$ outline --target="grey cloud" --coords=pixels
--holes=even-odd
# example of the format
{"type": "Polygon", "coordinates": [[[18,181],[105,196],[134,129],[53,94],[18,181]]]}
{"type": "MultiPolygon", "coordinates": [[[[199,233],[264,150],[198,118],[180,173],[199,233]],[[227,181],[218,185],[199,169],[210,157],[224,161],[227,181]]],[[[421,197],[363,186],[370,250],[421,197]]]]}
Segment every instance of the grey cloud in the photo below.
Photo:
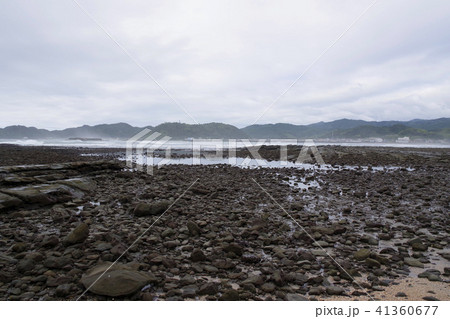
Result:
{"type": "MultiPolygon", "coordinates": [[[[254,1],[80,1],[81,4],[158,79],[161,84],[182,103],[199,122],[221,121],[240,126],[251,124],[271,102],[299,76],[305,69],[372,1],[339,1],[282,1],[278,2],[254,1]]],[[[0,13],[0,127],[17,124],[56,128],[86,124],[125,122],[135,125],[152,125],[167,121],[192,121],[71,1],[8,1],[0,13]]],[[[258,123],[290,122],[300,124],[338,119],[342,117],[373,120],[450,117],[450,83],[450,2],[443,0],[423,1],[381,0],[301,79],[258,123]]]]}

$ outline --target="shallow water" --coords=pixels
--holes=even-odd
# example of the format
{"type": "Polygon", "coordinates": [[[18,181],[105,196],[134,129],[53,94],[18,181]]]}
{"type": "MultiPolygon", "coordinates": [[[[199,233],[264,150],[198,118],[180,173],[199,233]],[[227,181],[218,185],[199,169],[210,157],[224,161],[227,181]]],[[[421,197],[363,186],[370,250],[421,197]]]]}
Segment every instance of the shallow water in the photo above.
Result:
{"type": "MultiPolygon", "coordinates": [[[[401,169],[405,169],[409,171],[415,170],[411,168],[405,168],[397,166],[357,166],[347,165],[341,166],[323,165],[282,161],[257,160],[248,158],[236,157],[225,158],[211,157],[198,157],[194,158],[192,157],[168,159],[160,157],[140,156],[129,156],[127,157],[118,157],[119,160],[138,165],[150,165],[154,166],[175,165],[229,165],[244,168],[296,168],[308,170],[316,170],[325,171],[356,170],[371,171],[375,172],[382,171],[393,171],[401,169]]],[[[319,185],[311,185],[313,184],[304,186],[312,187],[319,185]]]]}

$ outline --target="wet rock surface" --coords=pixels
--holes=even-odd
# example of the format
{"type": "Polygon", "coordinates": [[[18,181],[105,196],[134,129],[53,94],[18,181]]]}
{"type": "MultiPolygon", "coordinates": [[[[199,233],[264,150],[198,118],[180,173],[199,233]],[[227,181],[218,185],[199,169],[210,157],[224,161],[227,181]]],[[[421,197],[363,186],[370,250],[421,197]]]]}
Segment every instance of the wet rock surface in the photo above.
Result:
{"type": "MultiPolygon", "coordinates": [[[[331,148],[325,152],[324,159],[332,165],[326,169],[277,168],[243,169],[226,165],[208,166],[165,166],[154,169],[154,175],[124,170],[120,164],[104,161],[0,167],[0,267],[0,299],[5,300],[75,300],[84,293],[82,300],[294,300],[339,298],[355,298],[380,292],[406,278],[418,278],[432,284],[449,285],[449,210],[448,187],[450,179],[447,150],[413,150],[379,151],[369,148],[331,148]],[[33,189],[27,196],[18,193],[16,188],[33,189]],[[136,208],[144,204],[142,211],[153,213],[136,214],[136,208]],[[281,205],[283,210],[263,191],[261,186],[281,205]],[[120,257],[119,261],[99,279],[100,275],[120,257]],[[343,166],[342,158],[350,161],[351,167],[343,166]],[[195,189],[185,192],[197,178],[195,189]],[[158,220],[172,202],[172,207],[158,220]],[[339,157],[335,151],[346,153],[339,157]]],[[[410,294],[404,292],[398,298],[411,299],[410,294]]],[[[432,297],[423,294],[418,300],[432,297]]]]}

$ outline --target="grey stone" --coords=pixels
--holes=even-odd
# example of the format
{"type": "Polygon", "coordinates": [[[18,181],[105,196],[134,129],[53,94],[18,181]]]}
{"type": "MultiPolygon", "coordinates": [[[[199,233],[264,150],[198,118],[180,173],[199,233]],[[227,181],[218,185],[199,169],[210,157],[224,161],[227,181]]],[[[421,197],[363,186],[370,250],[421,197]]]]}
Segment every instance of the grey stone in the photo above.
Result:
{"type": "Polygon", "coordinates": [[[135,207],[134,211],[134,215],[138,217],[147,216],[160,215],[164,213],[170,206],[171,204],[170,202],[166,200],[162,200],[162,201],[155,202],[150,204],[146,203],[140,203],[135,207]]]}
{"type": "Polygon", "coordinates": [[[76,228],[71,231],[63,241],[64,245],[72,245],[84,242],[88,237],[89,235],[89,229],[88,225],[84,223],[80,223],[76,228]]]}
{"type": "Polygon", "coordinates": [[[108,262],[97,266],[91,269],[82,277],[81,282],[86,289],[96,294],[114,297],[129,295],[136,292],[149,283],[153,283],[157,281],[155,277],[149,273],[134,270],[130,265],[116,264],[112,266],[112,264],[108,262]]]}

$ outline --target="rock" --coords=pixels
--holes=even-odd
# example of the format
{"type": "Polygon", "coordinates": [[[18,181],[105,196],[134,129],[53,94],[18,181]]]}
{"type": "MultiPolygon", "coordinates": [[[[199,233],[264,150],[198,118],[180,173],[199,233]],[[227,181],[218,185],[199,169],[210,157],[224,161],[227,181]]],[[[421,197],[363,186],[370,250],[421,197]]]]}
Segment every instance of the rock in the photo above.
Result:
{"type": "Polygon", "coordinates": [[[180,279],[180,285],[183,286],[195,284],[197,280],[192,276],[190,275],[185,275],[184,277],[180,279]]]}
{"type": "Polygon", "coordinates": [[[101,252],[106,251],[110,250],[109,251],[113,248],[111,244],[107,242],[98,242],[95,247],[95,251],[96,250],[101,252]]]}
{"type": "Polygon", "coordinates": [[[276,288],[275,284],[271,283],[265,283],[261,286],[261,290],[265,291],[263,292],[269,293],[273,292],[276,288]]]}
{"type": "Polygon", "coordinates": [[[65,297],[69,295],[70,295],[73,285],[71,284],[64,284],[57,286],[57,287],[55,291],[55,295],[58,297],[65,297]]]}
{"type": "Polygon", "coordinates": [[[223,259],[216,259],[218,260],[214,260],[213,265],[214,266],[220,269],[231,269],[235,267],[235,264],[229,260],[223,259]]]}
{"type": "Polygon", "coordinates": [[[157,282],[156,278],[152,274],[134,270],[130,265],[115,264],[111,267],[112,263],[107,262],[103,264],[96,266],[88,271],[82,278],[81,281],[85,288],[95,294],[113,297],[124,296],[129,295],[138,291],[147,284],[157,282]]]}
{"type": "Polygon", "coordinates": [[[56,247],[59,243],[59,238],[55,236],[45,236],[43,240],[41,245],[45,248],[51,248],[56,247]]]}
{"type": "Polygon", "coordinates": [[[11,251],[18,253],[26,251],[28,248],[28,244],[24,243],[17,243],[13,245],[11,249],[13,250],[11,251]]]}
{"type": "Polygon", "coordinates": [[[200,235],[201,231],[200,227],[194,222],[192,221],[188,221],[186,226],[187,226],[189,232],[191,236],[196,236],[200,235]]]}
{"type": "Polygon", "coordinates": [[[211,265],[204,265],[204,267],[203,267],[206,272],[211,273],[216,273],[220,270],[219,269],[211,265]]]}
{"type": "Polygon", "coordinates": [[[284,284],[284,280],[282,274],[280,270],[275,270],[272,275],[272,278],[275,284],[279,286],[283,286],[284,284]]]}
{"type": "Polygon", "coordinates": [[[159,215],[163,214],[170,206],[171,204],[172,203],[166,200],[162,200],[151,204],[145,203],[140,203],[135,207],[134,211],[134,215],[138,217],[148,216],[159,215]]]}
{"type": "Polygon", "coordinates": [[[259,286],[263,284],[264,283],[264,279],[261,276],[257,275],[252,275],[247,278],[247,279],[242,282],[242,284],[252,284],[256,286],[259,286]]]}
{"type": "Polygon", "coordinates": [[[418,237],[415,238],[408,241],[408,244],[412,246],[413,244],[417,244],[418,243],[422,244],[422,239],[418,237]]]}
{"type": "Polygon", "coordinates": [[[440,300],[432,296],[426,296],[422,298],[423,300],[430,301],[440,301],[440,300]]]}
{"type": "Polygon", "coordinates": [[[311,253],[313,256],[320,257],[327,257],[328,255],[326,251],[321,249],[311,249],[311,253]]]}
{"type": "Polygon", "coordinates": [[[361,249],[356,252],[355,251],[354,258],[357,260],[361,261],[367,259],[370,255],[370,250],[368,249],[362,248],[364,249],[361,249]]]}
{"type": "Polygon", "coordinates": [[[35,263],[33,260],[29,259],[23,259],[19,261],[17,265],[17,271],[21,273],[25,273],[29,272],[34,269],[35,265],[35,263]]]}
{"type": "Polygon", "coordinates": [[[22,200],[21,200],[18,198],[4,194],[0,192],[0,212],[7,209],[19,207],[23,204],[22,200]]]}
{"type": "Polygon", "coordinates": [[[444,276],[450,276],[450,267],[444,267],[444,276]]]}
{"type": "Polygon", "coordinates": [[[421,243],[414,243],[411,245],[413,250],[416,251],[427,251],[428,249],[428,248],[425,244],[421,243]]]}
{"type": "Polygon", "coordinates": [[[4,254],[0,254],[0,262],[12,263],[13,264],[17,263],[17,260],[16,259],[11,257],[4,254]]]}
{"type": "Polygon", "coordinates": [[[248,263],[257,263],[261,261],[261,257],[258,256],[253,254],[243,254],[241,258],[242,261],[248,263]]]}
{"type": "Polygon", "coordinates": [[[173,230],[174,229],[169,228],[165,230],[161,233],[161,237],[164,238],[169,237],[177,233],[173,230]]]}
{"type": "Polygon", "coordinates": [[[241,246],[235,243],[230,243],[224,247],[224,251],[229,252],[231,252],[238,256],[241,256],[243,254],[243,250],[241,246]]]}
{"type": "Polygon", "coordinates": [[[424,268],[424,264],[418,260],[414,258],[409,257],[405,257],[404,259],[404,263],[412,267],[424,268]]]}
{"type": "Polygon", "coordinates": [[[190,286],[186,286],[182,288],[182,297],[185,298],[195,298],[197,295],[198,288],[196,285],[192,285],[190,286]]]}
{"type": "Polygon", "coordinates": [[[399,292],[394,296],[397,297],[407,297],[407,295],[403,292],[399,292]]]}
{"type": "Polygon", "coordinates": [[[419,278],[426,278],[430,281],[442,281],[441,277],[439,276],[440,274],[440,272],[436,271],[428,270],[419,274],[418,275],[419,278]]]}
{"type": "Polygon", "coordinates": [[[368,235],[364,235],[361,239],[361,241],[369,244],[370,245],[378,245],[378,241],[375,237],[368,235]]]}
{"type": "Polygon", "coordinates": [[[206,256],[204,254],[202,250],[198,249],[194,249],[191,254],[190,257],[191,260],[195,262],[205,261],[206,260],[206,256]]]}
{"type": "Polygon", "coordinates": [[[89,192],[95,190],[97,186],[95,182],[92,180],[88,178],[71,178],[73,179],[60,180],[58,183],[69,186],[69,187],[78,189],[85,192],[89,192]]]}
{"type": "Polygon", "coordinates": [[[326,290],[327,294],[332,295],[340,295],[344,294],[345,291],[344,288],[337,286],[329,286],[325,288],[327,289],[326,290]]]}
{"type": "Polygon", "coordinates": [[[219,300],[224,301],[239,301],[240,299],[239,292],[233,289],[228,289],[230,290],[226,290],[219,299],[219,300]]]}
{"type": "Polygon", "coordinates": [[[31,204],[36,204],[44,206],[62,202],[66,202],[74,199],[75,198],[80,198],[84,196],[84,193],[77,189],[73,189],[65,185],[57,184],[40,184],[42,185],[19,187],[7,189],[2,190],[2,192],[20,199],[24,202],[31,204]]]}
{"type": "Polygon", "coordinates": [[[286,294],[286,300],[289,301],[309,301],[308,298],[305,297],[298,294],[294,294],[290,293],[288,294],[286,294]]]}
{"type": "Polygon", "coordinates": [[[194,187],[196,188],[192,188],[191,191],[192,193],[200,195],[206,195],[210,193],[210,191],[204,188],[198,187],[194,187]]]}
{"type": "Polygon", "coordinates": [[[380,268],[381,266],[381,264],[376,260],[371,258],[367,258],[365,261],[368,266],[372,268],[380,268]]]}
{"type": "Polygon", "coordinates": [[[311,287],[308,292],[309,295],[320,295],[324,293],[325,291],[326,290],[322,287],[311,287]]]}
{"type": "Polygon", "coordinates": [[[199,295],[214,295],[218,293],[218,284],[216,283],[212,283],[206,283],[201,286],[198,292],[199,295]]]}
{"type": "Polygon", "coordinates": [[[285,280],[289,282],[293,282],[296,284],[301,285],[305,284],[308,280],[308,276],[304,274],[298,273],[288,273],[284,275],[285,279],[285,280]]]}
{"type": "Polygon", "coordinates": [[[89,229],[88,225],[84,223],[80,223],[77,227],[70,232],[63,241],[63,244],[67,246],[76,244],[84,242],[88,237],[89,235],[89,229]]]}
{"type": "Polygon", "coordinates": [[[51,269],[59,269],[63,268],[71,263],[71,259],[65,256],[57,257],[53,256],[49,256],[44,262],[44,266],[51,269]]]}

